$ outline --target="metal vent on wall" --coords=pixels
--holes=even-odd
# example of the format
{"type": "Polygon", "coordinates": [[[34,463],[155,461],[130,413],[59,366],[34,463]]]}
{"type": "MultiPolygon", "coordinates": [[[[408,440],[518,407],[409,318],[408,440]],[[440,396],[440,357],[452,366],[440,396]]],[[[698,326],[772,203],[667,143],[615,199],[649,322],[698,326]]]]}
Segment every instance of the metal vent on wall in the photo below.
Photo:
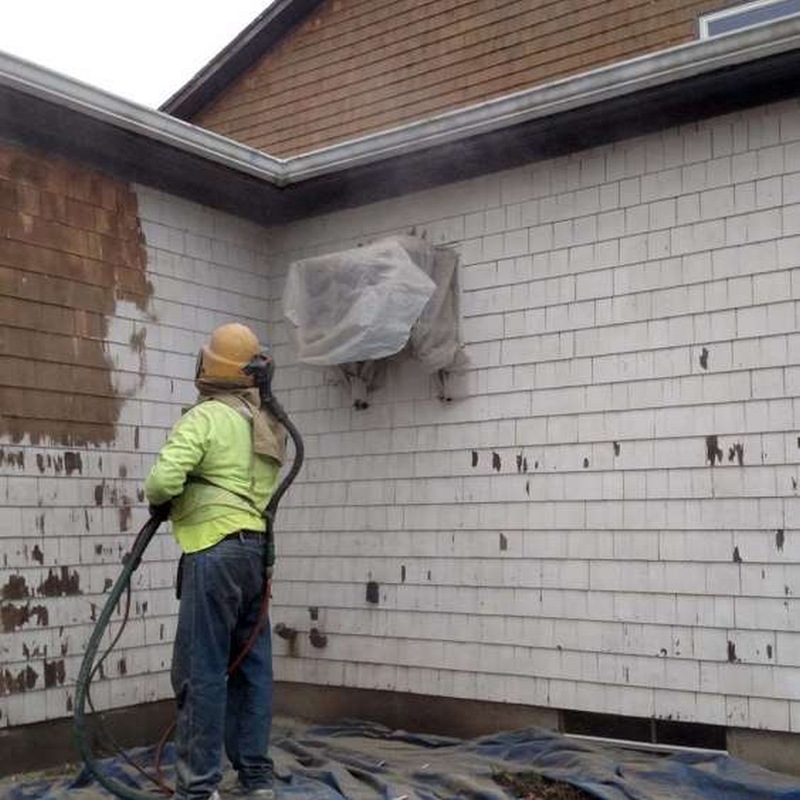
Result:
{"type": "Polygon", "coordinates": [[[643,749],[674,748],[688,748],[721,751],[726,751],[726,729],[721,726],[699,723],[684,722],[664,719],[656,719],[587,712],[564,710],[562,714],[562,727],[565,734],[583,737],[617,740],[621,742],[641,744],[643,749]]]}

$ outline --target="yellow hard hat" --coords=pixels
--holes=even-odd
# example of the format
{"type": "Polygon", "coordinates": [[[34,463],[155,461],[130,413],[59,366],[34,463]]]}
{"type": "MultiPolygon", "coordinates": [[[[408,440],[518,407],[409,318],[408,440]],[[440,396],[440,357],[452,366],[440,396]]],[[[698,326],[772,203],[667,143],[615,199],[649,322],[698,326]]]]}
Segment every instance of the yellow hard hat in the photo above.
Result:
{"type": "Polygon", "coordinates": [[[197,378],[236,382],[246,381],[251,384],[251,379],[242,372],[243,368],[257,355],[262,351],[257,337],[249,327],[239,323],[228,323],[218,327],[213,331],[207,344],[202,346],[198,360],[197,378]]]}

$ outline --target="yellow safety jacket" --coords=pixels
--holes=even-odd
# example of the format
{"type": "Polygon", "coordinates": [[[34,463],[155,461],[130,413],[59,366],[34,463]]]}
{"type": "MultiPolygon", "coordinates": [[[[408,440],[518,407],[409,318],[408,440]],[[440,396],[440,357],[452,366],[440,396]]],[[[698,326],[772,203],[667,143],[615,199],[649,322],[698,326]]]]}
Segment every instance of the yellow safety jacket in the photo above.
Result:
{"type": "Polygon", "coordinates": [[[174,535],[185,553],[203,550],[216,544],[229,534],[241,529],[265,530],[265,522],[261,514],[277,486],[280,466],[277,460],[253,453],[252,424],[244,415],[220,400],[207,400],[191,408],[174,426],[145,482],[146,498],[151,505],[159,505],[172,499],[171,519],[174,535]]]}

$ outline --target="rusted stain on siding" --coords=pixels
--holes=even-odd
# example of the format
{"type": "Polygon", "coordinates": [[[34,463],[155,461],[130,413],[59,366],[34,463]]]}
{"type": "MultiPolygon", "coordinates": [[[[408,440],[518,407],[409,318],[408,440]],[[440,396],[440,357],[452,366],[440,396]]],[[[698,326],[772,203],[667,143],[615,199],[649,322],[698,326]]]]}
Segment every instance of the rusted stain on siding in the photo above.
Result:
{"type": "Polygon", "coordinates": [[[66,451],[63,456],[64,462],[64,468],[67,476],[71,476],[75,472],[81,475],[83,467],[81,455],[79,452],[66,451]]]}
{"type": "Polygon", "coordinates": [[[30,595],[24,576],[18,575],[10,575],[7,581],[0,589],[0,597],[5,600],[21,600],[30,595]]]}
{"type": "Polygon", "coordinates": [[[31,606],[30,601],[24,605],[16,605],[13,603],[8,603],[0,606],[0,627],[4,633],[12,632],[22,627],[33,619],[36,625],[43,627],[47,626],[49,619],[48,611],[46,606],[40,605],[31,606]]]}
{"type": "Polygon", "coordinates": [[[744,465],[744,446],[741,442],[736,442],[728,449],[728,462],[733,462],[735,458],[740,467],[744,465]]]}
{"type": "Polygon", "coordinates": [[[710,435],[705,438],[706,450],[706,461],[713,467],[717,462],[722,463],[723,455],[723,451],[719,446],[718,437],[715,435],[710,435]]]}
{"type": "Polygon", "coordinates": [[[35,686],[38,678],[38,673],[29,665],[15,675],[11,671],[7,669],[0,671],[0,695],[5,695],[24,692],[32,690],[35,686]]]}
{"type": "Polygon", "coordinates": [[[51,688],[59,685],[63,685],[65,680],[65,664],[64,659],[60,659],[49,661],[44,658],[44,672],[45,688],[51,688]]]}
{"type": "Polygon", "coordinates": [[[47,578],[39,585],[38,590],[40,594],[46,597],[63,596],[72,596],[81,594],[80,585],[80,577],[77,571],[69,572],[68,567],[63,566],[57,571],[51,568],[48,572],[47,578]]]}
{"type": "MultiPolygon", "coordinates": [[[[113,365],[104,347],[110,318],[119,300],[131,301],[144,310],[153,291],[146,277],[146,253],[138,216],[137,197],[129,185],[114,178],[63,159],[8,143],[0,144],[0,312],[0,369],[5,378],[0,386],[0,405],[5,410],[0,421],[0,433],[19,443],[26,435],[32,443],[48,442],[79,446],[112,442],[122,401],[112,383],[113,365]]],[[[68,452],[63,455],[63,467],[67,475],[83,471],[80,453],[68,452]]],[[[51,458],[36,457],[41,473],[51,458]]]]}
{"type": "Polygon", "coordinates": [[[25,465],[25,451],[23,450],[6,451],[4,448],[0,448],[0,467],[7,465],[19,468],[20,469],[24,469],[25,465]]]}

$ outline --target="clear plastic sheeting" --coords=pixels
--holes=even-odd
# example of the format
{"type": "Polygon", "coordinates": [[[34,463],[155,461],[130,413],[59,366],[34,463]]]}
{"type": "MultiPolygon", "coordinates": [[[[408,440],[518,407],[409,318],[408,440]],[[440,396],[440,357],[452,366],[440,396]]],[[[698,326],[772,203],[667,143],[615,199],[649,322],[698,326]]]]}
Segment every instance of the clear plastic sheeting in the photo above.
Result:
{"type": "Polygon", "coordinates": [[[384,359],[399,353],[410,344],[410,354],[419,360],[429,374],[447,368],[455,361],[459,348],[457,338],[457,318],[453,285],[457,260],[453,251],[434,247],[419,237],[399,236],[381,240],[363,247],[297,261],[290,266],[284,297],[284,314],[294,327],[299,362],[320,366],[343,366],[384,359]]]}

